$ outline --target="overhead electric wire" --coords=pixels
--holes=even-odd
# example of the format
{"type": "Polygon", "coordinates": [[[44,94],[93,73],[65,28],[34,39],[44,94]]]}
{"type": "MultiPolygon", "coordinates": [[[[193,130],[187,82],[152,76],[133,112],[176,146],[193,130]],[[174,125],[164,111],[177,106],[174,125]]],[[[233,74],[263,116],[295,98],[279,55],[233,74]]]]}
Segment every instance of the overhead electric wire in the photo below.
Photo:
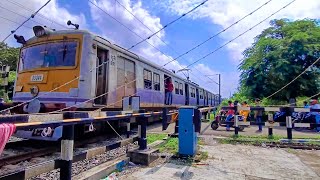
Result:
{"type": "Polygon", "coordinates": [[[163,65],[165,66],[173,61],[174,61],[189,53],[194,50],[198,48],[212,39],[217,36],[221,34],[229,29],[233,26],[237,24],[246,18],[253,14],[272,1],[273,0],[270,0],[266,2],[260,6],[256,9],[246,15],[240,19],[230,25],[217,33],[213,35],[204,41],[197,45],[185,52],[181,54],[175,58],[173,60],[166,63],[163,65]]]}
{"type": "Polygon", "coordinates": [[[265,21],[269,18],[276,14],[290,5],[297,0],[294,0],[292,1],[287,4],[270,15],[261,21],[245,31],[240,34],[234,38],[230,40],[226,43],[217,48],[204,56],[193,62],[186,67],[186,68],[190,67],[200,61],[213,54],[224,47],[225,46],[229,44],[245,34],[253,29],[265,21]]]}
{"type": "MultiPolygon", "coordinates": [[[[108,16],[110,17],[121,25],[134,34],[138,37],[142,39],[144,38],[142,37],[127,26],[111,15],[106,11],[90,0],[88,0],[89,3],[93,5],[97,8],[101,10],[103,12],[108,16]]],[[[147,41],[146,41],[147,43],[162,54],[166,56],[167,58],[171,58],[163,52],[158,48],[156,47],[152,44],[147,41]]],[[[124,49],[127,51],[131,53],[129,50],[130,48],[128,49],[124,49]]],[[[182,72],[185,76],[187,76],[186,74],[182,72]]]]}
{"type": "MultiPolygon", "coordinates": [[[[27,19],[29,18],[25,16],[14,11],[4,7],[0,5],[0,8],[4,9],[19,16],[27,19]]],[[[31,21],[36,23],[44,25],[45,24],[43,24],[31,19],[31,21]]]]}
{"type": "Polygon", "coordinates": [[[187,12],[183,14],[176,19],[175,19],[162,27],[162,28],[152,34],[146,38],[141,40],[141,41],[138,42],[134,45],[129,48],[129,50],[140,44],[145,41],[149,39],[161,31],[168,27],[176,22],[180,19],[192,12],[206,3],[209,0],[206,0],[204,1],[198,5],[187,12]]]}
{"type": "MultiPolygon", "coordinates": [[[[57,111],[49,112],[52,113],[53,113],[65,110],[66,109],[68,109],[72,107],[76,107],[81,104],[88,102],[89,102],[95,99],[103,96],[109,93],[111,91],[109,91],[107,92],[95,97],[81,103],[64,108],[57,111]]],[[[89,0],[88,0],[89,2],[104,12],[109,16],[111,17],[119,23],[125,27],[127,27],[124,25],[116,19],[95,4],[89,0]]],[[[288,6],[295,1],[295,0],[293,1],[282,8],[274,13],[270,16],[263,20],[263,21],[259,23],[257,24],[261,24],[264,21],[278,12],[288,6]]],[[[122,101],[122,99],[120,100],[115,102],[100,108],[97,110],[100,110],[104,108],[115,104],[121,101],[122,101]]],[[[247,31],[239,35],[241,36],[245,33],[252,29],[253,28],[257,26],[258,25],[255,25],[247,31]]],[[[134,79],[133,81],[126,83],[127,84],[129,84],[137,80],[138,79],[134,79]]],[[[135,33],[130,29],[130,31],[134,33],[135,34],[140,37],[140,36],[135,33]]],[[[117,89],[121,87],[125,86],[125,83],[124,85],[121,86],[116,88],[117,89]]],[[[230,44],[233,40],[231,42],[229,41],[230,44]]],[[[135,92],[133,95],[136,94],[135,92]]],[[[132,96],[131,94],[130,96],[132,96]]]]}
{"type": "Polygon", "coordinates": [[[307,70],[315,64],[320,61],[320,56],[318,59],[309,66],[301,73],[297,76],[284,86],[272,94],[265,98],[268,99],[276,94],[291,84],[295,81],[302,75],[306,72],[307,72],[307,70]]]}
{"type": "MultiPolygon", "coordinates": [[[[154,32],[146,25],[137,17],[129,10],[122,4],[117,0],[115,1],[128,12],[136,19],[144,26],[152,33],[154,32]]],[[[164,41],[157,35],[155,34],[156,37],[161,41],[168,47],[177,54],[179,54],[176,50],[164,41]]],[[[204,75],[201,71],[196,68],[193,68],[196,70],[201,74],[206,77],[213,82],[217,84],[219,83],[216,82],[210,78],[204,75]]],[[[172,60],[168,63],[174,62],[172,61],[177,61],[177,62],[179,61],[175,60],[172,58],[171,58],[172,60]]],[[[191,75],[192,74],[196,77],[198,76],[194,75],[191,71],[191,75]]],[[[201,78],[198,79],[202,80],[201,78]]],[[[269,0],[270,3],[271,0],[269,0]]],[[[162,67],[164,67],[163,65],[162,67]]]]}
{"type": "Polygon", "coordinates": [[[50,3],[51,0],[49,0],[43,5],[35,12],[27,19],[16,28],[15,30],[11,31],[11,33],[2,40],[2,43],[14,33],[27,22],[32,18],[34,18],[37,13],[43,9],[46,5],[50,3]]]}
{"type": "MultiPolygon", "coordinates": [[[[40,12],[38,13],[39,17],[40,17],[47,20],[47,21],[51,21],[50,22],[60,26],[64,28],[68,28],[67,26],[62,24],[58,22],[48,18],[41,13],[40,12]]],[[[30,12],[33,12],[33,10],[15,1],[5,0],[8,2],[15,5],[20,7],[30,12]]]]}
{"type": "MultiPolygon", "coordinates": [[[[99,9],[101,10],[116,21],[125,27],[130,31],[142,39],[144,39],[143,38],[126,26],[119,21],[108,13],[101,8],[96,5],[96,4],[89,0],[88,1],[99,9]]],[[[35,97],[28,101],[21,103],[9,108],[5,109],[1,111],[0,112],[0,113],[5,111],[10,110],[16,107],[18,107],[22,105],[32,101],[32,100],[37,99],[37,98],[42,95],[38,95],[40,96],[35,97]]],[[[48,91],[50,92],[54,91],[72,82],[77,79],[79,79],[79,76],[70,81],[58,87],[53,89],[54,90],[48,91]]],[[[168,57],[169,58],[171,58],[167,56],[167,55],[157,48],[151,44],[147,42],[149,44],[160,52],[164,55],[168,57]]],[[[67,107],[63,109],[60,110],[68,109],[75,106],[69,106],[71,107],[67,107]]],[[[94,68],[95,69],[101,66],[102,64],[94,68]]],[[[92,99],[95,99],[102,96],[102,95],[99,96],[92,99]]],[[[82,104],[90,101],[86,101],[82,103],[79,104],[82,104]]],[[[136,79],[131,82],[136,81],[137,77],[136,79]]],[[[121,87],[125,86],[125,83],[123,86],[119,86],[121,87]]],[[[131,51],[126,50],[129,52],[131,51]]],[[[91,69],[90,72],[92,71],[91,69]]],[[[184,74],[183,71],[182,73],[184,74]]],[[[109,92],[105,93],[106,94],[109,92]]],[[[55,110],[54,112],[56,112],[55,110]]]]}
{"type": "MultiPolygon", "coordinates": [[[[8,21],[13,23],[16,24],[21,24],[17,22],[12,20],[5,17],[0,16],[0,18],[1,18],[8,21]]],[[[23,25],[23,27],[31,29],[33,28],[26,25],[23,25]]]]}

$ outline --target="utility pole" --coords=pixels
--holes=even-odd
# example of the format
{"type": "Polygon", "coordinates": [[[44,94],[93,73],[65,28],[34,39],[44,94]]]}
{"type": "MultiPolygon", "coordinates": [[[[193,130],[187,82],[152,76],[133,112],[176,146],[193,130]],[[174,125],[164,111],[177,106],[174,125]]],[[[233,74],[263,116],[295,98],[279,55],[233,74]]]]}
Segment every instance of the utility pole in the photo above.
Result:
{"type": "Polygon", "coordinates": [[[216,74],[212,75],[206,75],[211,81],[219,86],[219,91],[218,89],[219,93],[219,99],[218,97],[219,101],[218,99],[219,104],[221,104],[221,74],[216,74]],[[218,75],[219,77],[219,82],[218,80],[219,83],[216,82],[212,79],[208,77],[211,76],[215,76],[218,75]]]}
{"type": "Polygon", "coordinates": [[[217,74],[219,75],[219,104],[221,104],[221,74],[217,74]]]}

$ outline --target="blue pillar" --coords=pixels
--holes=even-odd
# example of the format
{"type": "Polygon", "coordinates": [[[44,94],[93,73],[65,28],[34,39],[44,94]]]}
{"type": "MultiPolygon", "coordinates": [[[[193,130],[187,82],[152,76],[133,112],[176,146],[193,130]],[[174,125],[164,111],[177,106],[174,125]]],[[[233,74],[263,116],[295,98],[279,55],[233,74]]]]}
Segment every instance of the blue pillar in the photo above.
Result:
{"type": "Polygon", "coordinates": [[[200,117],[199,114],[195,113],[195,107],[181,107],[179,110],[179,124],[178,129],[179,133],[178,138],[179,136],[179,155],[182,156],[194,156],[196,152],[197,146],[197,137],[196,128],[194,122],[196,122],[200,121],[200,117]]]}

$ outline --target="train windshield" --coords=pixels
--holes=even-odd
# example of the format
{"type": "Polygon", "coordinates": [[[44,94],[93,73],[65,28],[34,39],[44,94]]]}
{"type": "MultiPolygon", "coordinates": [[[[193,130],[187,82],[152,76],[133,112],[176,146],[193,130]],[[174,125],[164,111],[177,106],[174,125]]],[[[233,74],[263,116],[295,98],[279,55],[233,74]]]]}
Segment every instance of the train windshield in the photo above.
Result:
{"type": "Polygon", "coordinates": [[[55,42],[43,44],[27,47],[21,50],[19,67],[19,71],[31,70],[39,68],[64,67],[70,67],[75,66],[77,42],[73,41],[70,41],[66,42],[55,42]]]}

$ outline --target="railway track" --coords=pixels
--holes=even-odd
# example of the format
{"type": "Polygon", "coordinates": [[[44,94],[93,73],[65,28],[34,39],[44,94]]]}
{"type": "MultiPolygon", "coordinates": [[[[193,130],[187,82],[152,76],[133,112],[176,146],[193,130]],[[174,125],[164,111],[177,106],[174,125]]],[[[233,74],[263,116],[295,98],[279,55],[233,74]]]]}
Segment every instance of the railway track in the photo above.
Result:
{"type": "MultiPolygon", "coordinates": [[[[6,175],[30,166],[36,163],[40,163],[42,161],[51,160],[59,158],[60,154],[60,142],[37,141],[35,140],[22,140],[20,141],[9,142],[0,158],[0,178],[6,175]]],[[[74,148],[74,152],[80,152],[86,149],[96,147],[103,145],[107,145],[112,143],[120,139],[116,135],[112,135],[102,135],[93,137],[82,140],[75,141],[74,148]]]]}

